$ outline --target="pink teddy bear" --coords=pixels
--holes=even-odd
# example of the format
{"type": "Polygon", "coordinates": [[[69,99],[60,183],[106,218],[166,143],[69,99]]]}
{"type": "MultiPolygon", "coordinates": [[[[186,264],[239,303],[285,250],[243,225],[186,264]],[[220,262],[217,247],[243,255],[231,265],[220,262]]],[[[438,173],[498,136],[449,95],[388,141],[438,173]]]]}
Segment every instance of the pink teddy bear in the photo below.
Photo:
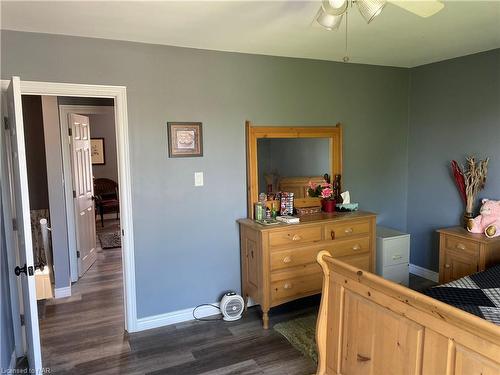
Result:
{"type": "Polygon", "coordinates": [[[483,233],[489,238],[500,236],[500,201],[489,200],[484,198],[482,201],[482,206],[480,211],[480,215],[473,219],[470,219],[467,224],[467,228],[469,232],[474,233],[483,233]]]}

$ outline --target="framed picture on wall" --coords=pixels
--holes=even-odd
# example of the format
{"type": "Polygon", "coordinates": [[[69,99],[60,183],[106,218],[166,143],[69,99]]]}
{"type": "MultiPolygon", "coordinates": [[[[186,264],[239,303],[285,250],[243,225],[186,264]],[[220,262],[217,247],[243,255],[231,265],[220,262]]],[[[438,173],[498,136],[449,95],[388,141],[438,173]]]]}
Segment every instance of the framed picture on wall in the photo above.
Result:
{"type": "Polygon", "coordinates": [[[91,138],[91,156],[92,164],[95,165],[104,165],[105,163],[105,153],[104,138],[91,138]]]}
{"type": "Polygon", "coordinates": [[[202,122],[167,122],[168,138],[168,153],[169,157],[199,157],[203,156],[202,122]]]}

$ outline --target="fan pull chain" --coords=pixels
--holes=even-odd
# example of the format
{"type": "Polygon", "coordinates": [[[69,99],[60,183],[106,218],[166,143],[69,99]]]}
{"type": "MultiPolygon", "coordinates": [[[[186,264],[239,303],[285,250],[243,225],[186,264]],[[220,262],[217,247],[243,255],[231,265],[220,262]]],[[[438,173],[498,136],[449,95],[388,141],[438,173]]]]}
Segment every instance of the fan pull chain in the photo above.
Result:
{"type": "Polygon", "coordinates": [[[350,12],[346,12],[345,17],[345,53],[343,58],[343,62],[347,63],[350,60],[348,54],[348,13],[350,12]]]}

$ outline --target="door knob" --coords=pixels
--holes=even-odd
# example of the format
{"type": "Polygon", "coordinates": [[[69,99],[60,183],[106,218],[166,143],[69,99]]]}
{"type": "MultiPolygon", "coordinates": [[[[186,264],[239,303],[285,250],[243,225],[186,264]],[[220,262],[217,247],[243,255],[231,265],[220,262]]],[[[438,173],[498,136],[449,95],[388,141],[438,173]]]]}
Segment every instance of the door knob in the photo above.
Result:
{"type": "Polygon", "coordinates": [[[23,273],[30,276],[33,276],[34,272],[33,267],[31,266],[27,267],[27,266],[25,263],[23,267],[16,266],[14,271],[16,275],[16,276],[20,276],[22,272],[23,273]]]}

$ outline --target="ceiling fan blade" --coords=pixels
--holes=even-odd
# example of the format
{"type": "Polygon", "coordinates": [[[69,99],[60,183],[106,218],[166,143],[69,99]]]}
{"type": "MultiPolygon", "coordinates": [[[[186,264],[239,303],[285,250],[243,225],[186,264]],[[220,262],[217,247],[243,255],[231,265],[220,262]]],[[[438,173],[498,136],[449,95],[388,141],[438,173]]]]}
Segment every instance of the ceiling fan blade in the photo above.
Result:
{"type": "Polygon", "coordinates": [[[389,2],[393,4],[419,16],[424,18],[429,17],[435,14],[444,8],[444,4],[437,0],[422,0],[418,1],[406,0],[389,0],[389,2]]]}

